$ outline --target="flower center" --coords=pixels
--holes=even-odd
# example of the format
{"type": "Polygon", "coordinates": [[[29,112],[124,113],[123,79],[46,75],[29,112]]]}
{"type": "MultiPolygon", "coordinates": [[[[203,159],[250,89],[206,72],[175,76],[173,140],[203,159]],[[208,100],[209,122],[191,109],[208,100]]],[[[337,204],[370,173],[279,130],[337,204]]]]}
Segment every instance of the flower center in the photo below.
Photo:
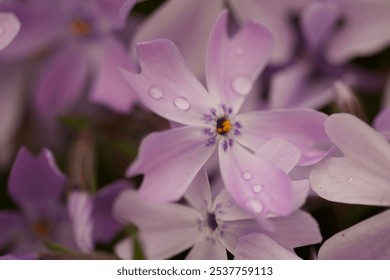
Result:
{"type": "Polygon", "coordinates": [[[232,125],[230,121],[224,117],[217,119],[216,128],[217,133],[221,135],[224,135],[231,131],[232,127],[232,125]]]}
{"type": "Polygon", "coordinates": [[[73,20],[70,24],[70,29],[73,34],[80,36],[87,36],[91,34],[92,32],[92,27],[90,23],[87,20],[78,18],[78,19],[73,20]]]}
{"type": "Polygon", "coordinates": [[[45,238],[49,236],[50,232],[50,227],[49,223],[48,223],[44,221],[39,221],[35,223],[32,228],[34,234],[40,238],[45,238]]]}
{"type": "Polygon", "coordinates": [[[211,127],[203,129],[203,132],[208,138],[205,145],[209,147],[213,145],[221,140],[223,144],[223,150],[226,151],[230,145],[231,147],[234,141],[233,138],[240,135],[240,128],[242,128],[241,124],[233,120],[231,116],[233,112],[232,108],[228,107],[224,104],[219,104],[218,110],[214,107],[209,109],[210,113],[202,115],[202,120],[211,127]]]}
{"type": "Polygon", "coordinates": [[[211,231],[214,231],[218,226],[215,215],[212,213],[208,213],[207,219],[207,223],[211,231]]]}

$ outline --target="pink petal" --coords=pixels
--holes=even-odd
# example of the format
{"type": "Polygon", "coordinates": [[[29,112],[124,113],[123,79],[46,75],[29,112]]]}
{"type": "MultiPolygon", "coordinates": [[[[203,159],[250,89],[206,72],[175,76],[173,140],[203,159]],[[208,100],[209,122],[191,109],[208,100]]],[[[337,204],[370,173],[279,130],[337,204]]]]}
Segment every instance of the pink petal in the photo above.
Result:
{"type": "Polygon", "coordinates": [[[386,107],[388,108],[383,109],[376,117],[373,125],[377,131],[381,132],[389,141],[390,139],[390,107],[386,107]]]}
{"type": "Polygon", "coordinates": [[[333,30],[334,26],[341,15],[340,7],[335,3],[329,2],[313,1],[306,4],[302,12],[301,19],[302,28],[306,39],[310,47],[315,51],[321,49],[333,30]]]}
{"type": "MultiPolygon", "coordinates": [[[[389,189],[390,175],[383,176],[374,169],[370,169],[363,165],[357,162],[347,158],[330,158],[320,163],[314,167],[310,175],[310,180],[314,191],[322,197],[332,201],[347,203],[369,205],[390,206],[390,187],[389,189]]],[[[383,172],[387,169],[383,167],[383,172]]]]}
{"type": "Polygon", "coordinates": [[[93,11],[97,14],[94,15],[99,19],[99,23],[104,30],[108,30],[122,28],[126,23],[129,11],[131,10],[136,3],[136,0],[96,0],[94,4],[96,5],[96,9],[93,11]]]}
{"type": "Polygon", "coordinates": [[[263,159],[272,165],[278,168],[287,173],[289,173],[295,166],[299,162],[301,155],[300,151],[296,147],[284,140],[279,138],[273,138],[266,142],[255,152],[255,155],[263,159]]]}
{"type": "Polygon", "coordinates": [[[20,22],[16,16],[12,13],[2,12],[0,12],[0,50],[1,50],[10,44],[13,39],[15,38],[19,31],[21,26],[20,22]]]}
{"type": "Polygon", "coordinates": [[[145,256],[149,259],[161,259],[168,258],[191,247],[198,239],[201,233],[198,228],[199,222],[202,218],[199,213],[191,208],[179,204],[171,203],[158,203],[145,200],[139,197],[135,191],[131,190],[127,190],[120,194],[114,205],[114,214],[121,221],[135,224],[139,230],[139,236],[142,243],[145,256]]]}
{"type": "Polygon", "coordinates": [[[36,109],[43,117],[52,117],[70,110],[77,102],[80,98],[87,79],[88,62],[85,54],[80,46],[72,45],[68,45],[54,54],[44,67],[39,77],[34,99],[36,109]]]}
{"type": "Polygon", "coordinates": [[[209,113],[209,107],[216,107],[216,103],[207,92],[187,66],[175,45],[170,40],[161,39],[153,41],[137,44],[136,48],[141,68],[141,73],[137,74],[121,69],[122,75],[138,95],[139,99],[150,109],[154,112],[172,121],[184,124],[188,124],[203,125],[203,115],[209,113]]]}
{"type": "Polygon", "coordinates": [[[22,147],[19,151],[11,171],[8,187],[8,191],[13,200],[17,203],[19,207],[25,209],[27,213],[30,211],[38,211],[50,204],[57,203],[64,190],[66,181],[65,177],[58,168],[52,153],[47,149],[43,149],[38,156],[32,155],[26,148],[22,147]]]}
{"type": "Polygon", "coordinates": [[[160,38],[166,38],[174,42],[193,71],[200,79],[204,78],[205,73],[205,62],[207,42],[210,31],[219,13],[223,6],[223,0],[217,0],[211,1],[207,0],[172,0],[166,2],[153,14],[146,19],[135,35],[133,42],[143,42],[160,38]]]}
{"type": "Polygon", "coordinates": [[[318,257],[320,259],[363,260],[378,260],[376,259],[386,260],[390,260],[390,226],[389,222],[390,218],[390,210],[388,210],[361,222],[347,229],[336,234],[325,242],[320,249],[318,257]]]}
{"type": "Polygon", "coordinates": [[[267,236],[263,234],[257,233],[252,233],[240,238],[236,249],[234,253],[235,259],[242,260],[280,260],[296,260],[300,259],[299,257],[290,251],[283,247],[267,236]]]}
{"type": "Polygon", "coordinates": [[[256,215],[265,215],[270,212],[280,215],[287,215],[291,210],[291,183],[287,174],[260,158],[254,155],[237,143],[230,147],[225,151],[222,143],[220,143],[219,152],[221,174],[227,189],[235,202],[248,211],[256,215]]]}
{"type": "Polygon", "coordinates": [[[68,207],[69,215],[72,221],[75,238],[77,244],[81,251],[87,253],[91,252],[94,248],[93,231],[94,230],[93,225],[92,215],[93,207],[93,202],[92,197],[88,193],[80,191],[75,191],[70,194],[68,201],[68,207]]]}
{"type": "Polygon", "coordinates": [[[211,207],[211,191],[208,176],[205,168],[202,168],[195,177],[190,185],[187,190],[184,197],[190,205],[200,213],[206,213],[211,207]]]}
{"type": "Polygon", "coordinates": [[[360,164],[370,170],[385,178],[389,178],[388,170],[386,167],[390,166],[390,146],[385,138],[365,123],[353,115],[345,114],[334,114],[327,119],[325,126],[326,131],[329,137],[344,154],[348,158],[360,164]]]}
{"type": "Polygon", "coordinates": [[[345,17],[345,25],[332,37],[327,54],[328,58],[331,62],[341,64],[354,57],[370,55],[379,51],[389,45],[390,41],[390,34],[388,31],[390,28],[390,6],[387,0],[376,0],[372,1],[368,0],[360,1],[338,0],[345,17]]]}
{"type": "Polygon", "coordinates": [[[270,108],[319,108],[331,102],[333,98],[333,93],[329,88],[330,84],[329,80],[324,78],[319,80],[314,83],[309,78],[312,71],[312,65],[307,61],[299,61],[294,64],[276,73],[271,80],[270,95],[270,108]]]}
{"type": "Polygon", "coordinates": [[[202,236],[195,244],[189,253],[186,258],[188,260],[227,260],[227,255],[226,250],[219,242],[219,241],[214,238],[206,237],[207,236],[202,236]]]}
{"type": "Polygon", "coordinates": [[[214,151],[214,147],[206,147],[207,140],[203,134],[201,128],[186,126],[161,132],[153,133],[147,136],[143,141],[137,158],[127,171],[127,176],[144,173],[144,179],[140,191],[141,196],[150,200],[167,201],[177,200],[182,197],[195,176],[214,151]]]}
{"type": "Polygon", "coordinates": [[[291,215],[287,217],[280,217],[272,219],[275,229],[273,233],[267,233],[267,235],[279,244],[288,249],[292,251],[294,248],[311,244],[319,243],[323,240],[320,231],[319,226],[315,219],[307,213],[303,211],[296,211],[291,215]]]}
{"type": "Polygon", "coordinates": [[[299,164],[304,165],[313,164],[323,158],[328,152],[330,144],[324,129],[324,123],[326,119],[326,115],[316,111],[308,109],[281,109],[277,110],[261,111],[240,114],[235,120],[241,123],[242,127],[240,130],[241,134],[237,139],[245,146],[255,151],[268,140],[272,138],[279,138],[283,139],[297,147],[301,152],[301,158],[299,164]]]}
{"type": "Polygon", "coordinates": [[[114,251],[118,257],[124,260],[128,260],[133,259],[133,240],[129,237],[118,242],[114,247],[114,251]]]}
{"type": "Polygon", "coordinates": [[[271,0],[242,0],[238,1],[230,0],[229,4],[232,8],[233,12],[237,15],[241,23],[245,23],[248,20],[254,20],[267,28],[273,36],[275,40],[275,47],[274,45],[271,61],[276,64],[285,63],[290,57],[295,46],[295,33],[289,15],[293,14],[298,14],[308,0],[277,0],[279,1],[271,0]]]}
{"type": "Polygon", "coordinates": [[[121,113],[127,113],[130,111],[137,99],[135,94],[123,79],[120,74],[119,67],[135,70],[135,67],[131,61],[124,46],[115,37],[109,37],[102,39],[101,44],[100,54],[97,59],[97,73],[90,98],[95,102],[111,108],[121,113]]]}
{"type": "Polygon", "coordinates": [[[219,17],[212,30],[207,51],[206,68],[206,74],[208,89],[219,101],[219,103],[231,106],[235,115],[239,110],[246,97],[250,92],[256,80],[268,61],[272,50],[272,36],[265,28],[253,22],[248,22],[230,39],[227,28],[228,14],[225,10],[219,17]]]}
{"type": "Polygon", "coordinates": [[[310,181],[307,179],[302,180],[292,181],[292,194],[293,192],[292,199],[292,209],[296,210],[302,207],[305,203],[308,196],[310,192],[310,181]]]}

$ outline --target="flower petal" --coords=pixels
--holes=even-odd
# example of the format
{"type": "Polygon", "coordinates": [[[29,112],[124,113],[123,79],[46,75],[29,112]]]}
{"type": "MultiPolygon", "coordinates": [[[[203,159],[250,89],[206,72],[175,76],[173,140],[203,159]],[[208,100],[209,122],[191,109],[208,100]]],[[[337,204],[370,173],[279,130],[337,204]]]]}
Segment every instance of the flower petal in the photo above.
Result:
{"type": "Polygon", "coordinates": [[[210,237],[202,236],[194,245],[192,249],[190,251],[186,258],[188,260],[227,260],[227,256],[226,249],[220,244],[218,240],[215,239],[210,237]]]}
{"type": "Polygon", "coordinates": [[[239,205],[255,215],[265,215],[270,212],[280,215],[286,215],[290,213],[291,209],[291,200],[292,196],[291,183],[287,174],[260,158],[254,155],[237,143],[230,147],[224,150],[222,140],[219,149],[219,153],[221,174],[226,187],[232,197],[239,205]]]}
{"type": "Polygon", "coordinates": [[[207,212],[211,207],[211,192],[210,185],[207,173],[205,168],[202,168],[195,177],[187,190],[185,194],[185,198],[192,207],[201,213],[207,212]]]}
{"type": "Polygon", "coordinates": [[[330,36],[336,22],[341,16],[340,8],[337,3],[329,2],[314,1],[306,4],[304,8],[301,15],[301,22],[303,31],[307,42],[311,48],[315,51],[319,51],[322,47],[325,42],[330,36]]]}
{"type": "Polygon", "coordinates": [[[122,75],[133,89],[145,106],[161,116],[173,121],[184,124],[188,124],[203,125],[202,118],[204,114],[209,114],[209,107],[216,107],[216,103],[197,79],[185,63],[176,46],[170,40],[161,39],[159,40],[136,44],[136,48],[141,69],[141,74],[136,74],[121,68],[122,75]]]}
{"type": "Polygon", "coordinates": [[[118,221],[114,219],[112,211],[112,207],[115,200],[119,193],[123,190],[132,187],[132,185],[125,181],[116,181],[100,189],[95,198],[94,201],[92,216],[94,224],[94,237],[95,241],[108,243],[114,238],[121,228],[121,226],[118,221]]]}
{"type": "Polygon", "coordinates": [[[238,1],[230,0],[229,4],[241,23],[243,23],[249,20],[254,20],[267,28],[273,36],[275,40],[275,44],[272,55],[272,63],[281,64],[288,61],[296,44],[294,30],[290,20],[291,20],[290,15],[296,16],[308,0],[281,0],[277,1],[271,0],[263,0],[259,1],[253,0],[242,0],[238,1]]]}
{"type": "Polygon", "coordinates": [[[328,158],[314,167],[310,175],[310,179],[313,190],[319,195],[325,199],[338,202],[367,205],[390,206],[390,199],[389,176],[383,176],[372,169],[369,169],[357,162],[347,158],[328,158]]]}
{"type": "Polygon", "coordinates": [[[146,137],[143,141],[140,148],[139,154],[136,160],[130,167],[127,172],[128,177],[137,174],[144,173],[144,179],[140,191],[140,195],[151,200],[168,201],[177,200],[181,198],[197,173],[214,151],[214,147],[206,147],[207,138],[202,133],[202,129],[197,127],[188,127],[183,127],[161,132],[153,133],[146,137]]]}
{"type": "Polygon", "coordinates": [[[13,39],[15,38],[18,33],[20,29],[21,24],[17,17],[12,13],[2,12],[0,12],[0,43],[0,50],[1,50],[10,44],[13,39]]]}
{"type": "Polygon", "coordinates": [[[223,0],[217,0],[211,1],[207,0],[172,0],[166,2],[150,16],[145,21],[139,28],[134,37],[133,42],[143,42],[159,38],[166,38],[174,42],[193,71],[200,79],[204,77],[205,73],[205,62],[207,42],[210,31],[223,5],[223,0]]]}
{"type": "Polygon", "coordinates": [[[234,113],[237,114],[259,75],[267,63],[272,51],[272,36],[267,30],[258,24],[253,22],[248,22],[231,38],[229,38],[228,31],[228,12],[224,11],[220,15],[212,30],[207,51],[206,66],[206,74],[208,90],[212,94],[222,103],[232,107],[234,113]]]}
{"type": "Polygon", "coordinates": [[[66,27],[66,21],[59,7],[60,5],[53,1],[31,1],[27,2],[15,1],[4,1],[2,7],[2,12],[6,11],[14,13],[20,22],[20,30],[18,34],[7,48],[3,49],[0,54],[1,60],[10,61],[21,59],[31,58],[47,50],[48,47],[65,35],[66,27]]]}
{"type": "Polygon", "coordinates": [[[140,240],[141,240],[146,258],[151,259],[162,259],[171,257],[191,247],[198,239],[200,232],[198,228],[201,217],[200,214],[191,208],[179,204],[171,203],[158,203],[145,200],[139,197],[135,191],[131,190],[126,190],[120,194],[114,205],[114,214],[120,221],[133,223],[138,227],[140,240]]]}
{"type": "Polygon", "coordinates": [[[286,260],[290,259],[295,260],[301,259],[298,256],[283,247],[267,236],[263,234],[257,233],[253,233],[242,237],[239,240],[238,245],[234,253],[235,259],[242,260],[253,260],[257,259],[268,260],[286,260]]]}
{"type": "Polygon", "coordinates": [[[311,244],[319,243],[323,240],[320,231],[319,226],[315,219],[307,213],[303,211],[296,211],[291,215],[287,217],[283,217],[273,218],[272,221],[275,227],[274,232],[266,234],[279,244],[288,249],[292,251],[294,248],[311,244]]]}
{"type": "Polygon", "coordinates": [[[389,222],[390,218],[390,210],[388,210],[361,222],[349,228],[334,235],[323,244],[319,251],[318,258],[323,260],[325,259],[360,260],[374,260],[379,259],[386,260],[390,259],[390,226],[389,222]]]}
{"type": "Polygon", "coordinates": [[[297,147],[301,152],[301,158],[299,164],[304,165],[312,164],[323,158],[328,152],[330,142],[325,132],[324,123],[326,119],[326,115],[320,112],[308,109],[277,109],[279,110],[260,111],[240,114],[235,120],[241,123],[242,127],[240,130],[241,134],[237,139],[245,146],[255,151],[269,139],[274,138],[279,138],[283,139],[297,147]]]}
{"type": "Polygon", "coordinates": [[[279,138],[273,138],[263,144],[255,153],[255,155],[263,159],[272,165],[278,168],[287,173],[289,173],[295,166],[299,162],[301,155],[300,151],[296,147],[284,140],[279,138]]]}
{"type": "Polygon", "coordinates": [[[18,204],[18,206],[26,210],[27,212],[32,210],[36,211],[47,206],[48,204],[57,203],[64,190],[66,181],[65,177],[58,168],[52,153],[47,149],[43,149],[38,156],[33,156],[26,148],[22,147],[18,153],[11,172],[8,187],[8,191],[13,200],[18,204]]]}
{"type": "Polygon", "coordinates": [[[320,108],[331,102],[334,97],[331,89],[329,88],[331,84],[330,79],[324,76],[318,79],[313,82],[311,76],[313,72],[312,63],[304,60],[297,62],[286,68],[276,73],[271,80],[270,93],[270,108],[320,108]]]}
{"type": "Polygon", "coordinates": [[[363,56],[370,55],[380,50],[389,45],[390,41],[390,33],[386,31],[390,30],[390,6],[387,0],[363,1],[358,1],[340,0],[339,3],[344,14],[345,20],[345,25],[333,36],[328,49],[327,58],[333,63],[341,64],[356,56],[363,56]]]}
{"type": "Polygon", "coordinates": [[[93,200],[90,194],[86,192],[80,191],[74,191],[69,195],[68,202],[68,208],[70,219],[71,217],[76,242],[79,248],[83,252],[90,253],[94,248],[93,231],[95,230],[93,227],[92,213],[93,209],[93,200]]]}
{"type": "Polygon", "coordinates": [[[128,260],[133,259],[133,240],[129,237],[118,242],[114,247],[114,251],[118,257],[124,260],[128,260]]]}
{"type": "Polygon", "coordinates": [[[325,124],[326,131],[329,137],[344,154],[348,158],[362,165],[385,178],[390,178],[387,166],[390,166],[390,145],[384,137],[358,118],[352,115],[346,114],[334,114],[328,118],[325,124]]]}
{"type": "Polygon", "coordinates": [[[95,15],[99,20],[99,22],[103,30],[108,30],[122,28],[126,23],[127,16],[130,11],[136,3],[136,0],[96,0],[94,4],[96,5],[96,9],[93,11],[97,14],[95,15]]]}
{"type": "Polygon", "coordinates": [[[36,90],[34,99],[36,110],[44,117],[52,117],[70,110],[80,98],[87,77],[88,63],[86,56],[80,46],[73,45],[69,45],[58,51],[50,58],[40,74],[36,90]]]}
{"type": "Polygon", "coordinates": [[[100,54],[97,59],[97,72],[90,98],[95,102],[111,108],[121,113],[128,113],[138,98],[135,95],[121,76],[119,71],[119,67],[135,70],[135,67],[126,52],[125,46],[113,37],[108,37],[101,40],[100,48],[100,54]]]}
{"type": "Polygon", "coordinates": [[[23,230],[28,227],[28,225],[24,217],[15,211],[9,210],[1,210],[0,213],[0,250],[4,250],[6,246],[9,246],[9,244],[12,244],[12,238],[15,237],[20,230],[23,230]]]}

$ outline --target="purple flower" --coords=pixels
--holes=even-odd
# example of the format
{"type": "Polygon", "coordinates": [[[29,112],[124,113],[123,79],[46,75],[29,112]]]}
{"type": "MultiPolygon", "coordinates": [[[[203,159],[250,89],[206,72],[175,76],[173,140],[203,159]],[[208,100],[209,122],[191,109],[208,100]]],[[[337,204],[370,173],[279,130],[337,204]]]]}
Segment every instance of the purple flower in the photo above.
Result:
{"type": "MultiPolygon", "coordinates": [[[[390,207],[390,191],[389,187],[390,177],[388,170],[390,163],[390,145],[382,135],[354,116],[346,114],[336,114],[329,117],[325,125],[329,137],[345,156],[343,157],[329,158],[315,166],[310,175],[312,187],[321,197],[333,201],[347,203],[390,207]]],[[[389,210],[370,218],[335,235],[325,242],[319,252],[319,259],[390,259],[390,235],[389,210]]]]}
{"type": "Polygon", "coordinates": [[[390,145],[382,135],[354,116],[346,114],[334,114],[328,118],[325,125],[328,136],[341,151],[345,157],[331,158],[327,159],[316,165],[310,175],[312,187],[319,195],[329,200],[339,202],[369,205],[390,206],[390,191],[389,187],[390,175],[388,171],[390,164],[390,145]]]}
{"type": "Polygon", "coordinates": [[[328,141],[323,128],[324,114],[309,110],[282,110],[246,113],[238,115],[240,108],[258,75],[264,67],[272,50],[272,42],[270,34],[263,28],[257,24],[249,22],[231,38],[227,34],[227,15],[226,11],[220,16],[213,29],[209,42],[206,61],[208,92],[188,69],[174,44],[167,40],[159,40],[136,45],[142,71],[139,75],[122,69],[124,77],[145,105],[154,112],[172,121],[185,125],[166,131],[152,134],[145,138],[141,146],[138,158],[128,170],[126,175],[146,174],[139,195],[149,199],[164,201],[178,200],[184,193],[196,174],[214,152],[218,149],[220,168],[225,185],[236,202],[258,214],[271,212],[283,215],[289,214],[291,202],[291,181],[285,173],[254,154],[264,143],[273,138],[282,138],[299,148],[301,155],[300,164],[310,164],[322,158],[326,152],[316,147],[328,141]],[[254,185],[262,185],[262,191],[252,191],[254,185]]]}
{"type": "Polygon", "coordinates": [[[20,22],[16,16],[12,13],[0,12],[0,50],[1,50],[8,46],[15,37],[19,31],[21,26],[20,22]]]}
{"type": "Polygon", "coordinates": [[[126,47],[118,38],[113,35],[113,31],[124,27],[127,14],[136,0],[98,0],[94,1],[62,0],[49,1],[45,0],[27,2],[12,1],[5,1],[1,7],[2,10],[14,12],[19,18],[22,24],[19,36],[16,37],[9,47],[2,51],[1,57],[3,61],[13,61],[27,57],[35,56],[39,53],[47,53],[52,50],[40,69],[35,87],[34,105],[41,116],[50,117],[65,113],[73,109],[79,104],[91,74],[93,75],[93,82],[90,87],[89,99],[100,104],[110,107],[120,112],[129,112],[135,100],[128,87],[121,78],[117,69],[118,65],[132,69],[136,69],[128,58],[126,47]]]}
{"type": "Polygon", "coordinates": [[[49,150],[45,149],[36,157],[30,154],[25,148],[21,148],[12,169],[8,186],[8,191],[10,196],[18,206],[20,212],[12,210],[2,210],[0,213],[0,247],[4,247],[8,243],[10,253],[38,253],[45,250],[45,243],[50,242],[57,243],[68,248],[72,249],[76,248],[71,230],[70,220],[65,206],[60,200],[64,190],[66,179],[56,166],[53,156],[49,150]]]}
{"type": "Polygon", "coordinates": [[[298,211],[287,217],[272,218],[262,224],[257,223],[246,210],[239,208],[224,189],[218,194],[216,198],[212,199],[206,171],[202,169],[197,175],[185,195],[188,205],[166,202],[158,202],[146,201],[139,197],[137,193],[131,190],[125,191],[119,196],[114,206],[114,212],[120,221],[133,223],[138,227],[140,240],[143,246],[143,251],[147,259],[162,259],[171,257],[187,249],[192,247],[186,259],[227,259],[226,250],[234,254],[238,239],[242,236],[256,232],[269,238],[272,243],[276,243],[292,254],[294,247],[320,242],[321,238],[317,224],[309,215],[302,211],[298,211]]]}

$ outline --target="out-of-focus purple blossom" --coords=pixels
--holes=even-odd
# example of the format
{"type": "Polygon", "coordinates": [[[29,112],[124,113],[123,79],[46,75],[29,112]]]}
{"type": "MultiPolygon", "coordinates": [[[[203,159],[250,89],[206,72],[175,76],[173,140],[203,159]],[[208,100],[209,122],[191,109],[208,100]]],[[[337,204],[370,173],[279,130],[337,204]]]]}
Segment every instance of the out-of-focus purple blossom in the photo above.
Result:
{"type": "Polygon", "coordinates": [[[38,0],[29,2],[17,1],[4,1],[0,7],[0,10],[11,11],[18,16],[22,24],[19,36],[12,42],[8,48],[2,51],[1,59],[10,61],[36,55],[40,52],[52,51],[40,70],[35,89],[34,104],[40,115],[44,117],[50,117],[67,112],[75,107],[81,100],[83,92],[86,88],[88,79],[92,76],[94,81],[90,86],[89,99],[100,104],[110,107],[120,112],[129,112],[135,100],[135,96],[131,94],[127,86],[120,77],[117,68],[118,66],[135,69],[128,56],[124,44],[111,33],[124,26],[127,14],[134,4],[136,0],[117,0],[113,1],[101,0],[94,1],[58,0],[54,1],[38,0]]]}
{"type": "Polygon", "coordinates": [[[16,16],[12,13],[0,12],[0,50],[1,50],[8,46],[15,37],[19,31],[21,26],[20,22],[16,16]]]}
{"type": "Polygon", "coordinates": [[[122,225],[113,217],[112,210],[113,204],[119,193],[125,189],[131,189],[131,185],[124,181],[117,181],[102,188],[94,195],[91,194],[84,191],[74,191],[69,195],[68,202],[68,208],[76,241],[79,249],[83,252],[89,253],[93,251],[96,243],[108,243],[116,236],[122,227],[122,225]]]}
{"type": "Polygon", "coordinates": [[[17,205],[20,211],[8,210],[2,210],[0,213],[0,247],[13,254],[22,253],[38,253],[46,250],[45,243],[55,243],[68,248],[73,249],[77,248],[72,234],[70,222],[66,207],[60,200],[64,190],[66,179],[56,166],[53,156],[49,150],[45,149],[36,157],[30,154],[25,148],[20,148],[9,179],[8,190],[9,195],[17,205]]]}
{"type": "Polygon", "coordinates": [[[320,160],[327,152],[318,146],[328,141],[322,125],[326,117],[323,113],[308,110],[282,110],[246,113],[238,115],[240,108],[256,79],[268,60],[272,47],[271,35],[257,23],[249,22],[231,38],[227,33],[227,12],[223,12],[214,26],[209,43],[206,63],[208,92],[188,69],[174,44],[167,40],[158,40],[137,45],[137,50],[142,70],[140,74],[123,70],[123,75],[145,105],[154,112],[172,121],[185,125],[171,130],[149,135],[142,143],[138,158],[128,170],[126,175],[146,174],[139,195],[149,199],[164,201],[178,200],[183,194],[196,174],[218,147],[219,160],[222,177],[227,188],[238,204],[251,209],[255,213],[264,215],[269,212],[282,215],[289,214],[291,202],[291,182],[286,174],[260,157],[254,154],[264,143],[273,138],[282,138],[296,146],[301,154],[300,164],[308,165],[320,160]],[[262,185],[262,191],[256,192],[250,191],[253,185],[262,185]]]}
{"type": "Polygon", "coordinates": [[[234,254],[238,240],[242,235],[258,232],[270,238],[272,243],[276,243],[292,254],[294,247],[320,242],[321,238],[317,224],[310,216],[302,211],[297,211],[288,217],[268,219],[272,229],[267,229],[251,218],[251,214],[245,210],[238,207],[224,189],[218,194],[216,198],[212,199],[206,171],[202,169],[197,175],[185,195],[188,205],[165,202],[151,202],[140,198],[136,192],[131,190],[123,192],[118,198],[114,206],[114,212],[120,221],[135,224],[139,230],[139,237],[143,247],[145,255],[148,259],[162,259],[171,257],[187,249],[192,248],[186,258],[191,259],[227,259],[226,250],[234,254]]]}
{"type": "Polygon", "coordinates": [[[373,125],[375,129],[381,133],[390,141],[390,107],[386,107],[378,114],[374,120],[373,125]]]}

